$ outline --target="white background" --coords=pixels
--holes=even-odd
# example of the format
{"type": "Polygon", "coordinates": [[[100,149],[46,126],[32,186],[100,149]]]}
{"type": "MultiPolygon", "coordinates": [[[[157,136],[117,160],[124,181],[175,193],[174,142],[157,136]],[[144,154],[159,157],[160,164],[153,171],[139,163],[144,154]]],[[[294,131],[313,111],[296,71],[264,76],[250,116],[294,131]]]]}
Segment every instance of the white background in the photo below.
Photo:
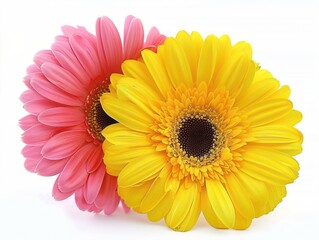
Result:
{"type": "Polygon", "coordinates": [[[263,1],[246,0],[242,1],[183,1],[165,0],[157,1],[83,0],[23,1],[11,0],[5,1],[0,0],[0,138],[0,239],[78,239],[121,239],[125,237],[133,239],[236,239],[318,239],[319,216],[319,160],[317,152],[319,148],[319,107],[318,87],[319,75],[319,48],[318,1],[277,1],[273,0],[263,1]],[[124,20],[127,14],[133,14],[142,20],[146,30],[155,24],[165,35],[174,36],[178,30],[183,29],[188,31],[197,30],[204,36],[213,32],[217,36],[228,33],[233,41],[246,40],[252,44],[254,51],[254,58],[264,68],[269,70],[284,84],[290,85],[292,92],[291,98],[295,107],[303,112],[304,120],[297,126],[304,134],[304,151],[297,159],[301,165],[300,176],[294,184],[288,186],[288,195],[275,211],[254,221],[251,227],[246,231],[218,230],[210,227],[201,216],[194,229],[186,233],[175,232],[166,227],[163,221],[156,223],[149,222],[146,216],[134,213],[126,214],[120,209],[111,216],[96,215],[78,210],[72,199],[57,203],[51,196],[51,188],[55,178],[48,178],[29,173],[23,167],[24,160],[20,152],[23,146],[20,137],[22,132],[18,127],[18,120],[26,114],[18,97],[25,88],[22,82],[26,67],[31,64],[34,55],[38,50],[50,48],[56,35],[60,34],[60,25],[82,25],[94,33],[96,17],[105,15],[111,17],[122,33],[124,20]]]}

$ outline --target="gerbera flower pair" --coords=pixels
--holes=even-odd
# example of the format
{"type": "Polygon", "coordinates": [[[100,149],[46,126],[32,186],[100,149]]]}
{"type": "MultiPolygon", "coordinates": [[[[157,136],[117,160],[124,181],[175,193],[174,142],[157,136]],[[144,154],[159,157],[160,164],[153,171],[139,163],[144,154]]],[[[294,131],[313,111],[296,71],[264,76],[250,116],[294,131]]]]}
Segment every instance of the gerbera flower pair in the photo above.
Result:
{"type": "Polygon", "coordinates": [[[25,166],[28,170],[46,176],[58,175],[53,188],[54,199],[63,200],[74,194],[77,206],[82,210],[111,214],[118,207],[121,198],[125,212],[131,208],[140,213],[146,213],[152,222],[164,218],[167,225],[174,230],[187,231],[194,226],[201,212],[209,224],[217,228],[246,229],[253,219],[272,211],[286,194],[285,185],[294,181],[298,175],[299,166],[292,156],[301,153],[302,134],[293,126],[302,119],[301,113],[293,109],[292,103],[288,100],[290,92],[288,85],[281,87],[278,81],[267,70],[262,70],[252,59],[252,50],[248,43],[242,42],[232,45],[228,36],[217,37],[209,34],[204,40],[198,32],[187,33],[180,30],[175,38],[162,35],[153,27],[144,42],[144,32],[141,20],[129,15],[125,20],[123,45],[114,23],[106,17],[97,19],[95,36],[82,27],[63,27],[63,35],[57,37],[51,49],[39,52],[34,59],[35,64],[29,67],[24,81],[28,88],[21,96],[25,108],[30,114],[20,120],[20,126],[24,131],[22,139],[26,145],[22,152],[26,159],[25,166]]]}

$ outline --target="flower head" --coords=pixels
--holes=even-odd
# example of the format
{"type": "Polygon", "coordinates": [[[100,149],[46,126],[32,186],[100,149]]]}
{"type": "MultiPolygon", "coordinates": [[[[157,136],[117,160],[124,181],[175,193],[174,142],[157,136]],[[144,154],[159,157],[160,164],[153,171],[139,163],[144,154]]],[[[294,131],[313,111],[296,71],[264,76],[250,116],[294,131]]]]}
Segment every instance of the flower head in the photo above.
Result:
{"type": "Polygon", "coordinates": [[[156,50],[157,45],[162,43],[165,37],[159,33],[156,28],[152,28],[144,43],[144,33],[143,26],[140,20],[132,16],[128,16],[125,21],[124,38],[124,44],[122,44],[119,33],[112,21],[106,17],[98,18],[96,25],[96,36],[90,33],[83,27],[74,28],[69,26],[63,26],[63,36],[57,36],[55,42],[50,50],[40,51],[35,57],[34,64],[29,67],[24,81],[28,88],[21,96],[24,107],[30,114],[20,120],[20,126],[24,131],[22,139],[26,145],[22,151],[25,158],[25,166],[28,170],[44,176],[58,175],[53,188],[53,195],[55,199],[62,200],[75,193],[75,200],[80,209],[108,214],[112,213],[119,204],[120,199],[117,193],[117,178],[106,173],[101,146],[104,138],[101,134],[102,129],[116,121],[102,111],[99,99],[102,93],[109,91],[109,78],[112,73],[121,73],[120,65],[126,59],[136,59],[140,57],[140,53],[143,48],[156,50]]]}
{"type": "Polygon", "coordinates": [[[106,113],[118,122],[105,128],[102,133],[106,139],[103,144],[104,158],[109,173],[118,177],[118,191],[126,204],[141,213],[147,213],[150,220],[157,221],[164,218],[167,225],[175,230],[186,231],[193,227],[202,211],[209,224],[217,228],[246,229],[251,223],[252,219],[267,213],[275,208],[286,194],[285,185],[294,181],[298,175],[299,165],[292,156],[301,152],[302,134],[293,126],[302,119],[301,113],[293,109],[292,103],[288,99],[290,92],[288,86],[281,87],[278,81],[266,70],[262,70],[252,59],[252,50],[248,43],[242,42],[232,45],[228,36],[216,37],[211,35],[204,39],[197,33],[188,34],[183,31],[177,34],[176,38],[168,38],[163,45],[158,47],[157,53],[146,50],[142,51],[142,60],[127,60],[122,65],[123,74],[111,75],[110,93],[103,94],[101,98],[102,106],[106,113]]]}

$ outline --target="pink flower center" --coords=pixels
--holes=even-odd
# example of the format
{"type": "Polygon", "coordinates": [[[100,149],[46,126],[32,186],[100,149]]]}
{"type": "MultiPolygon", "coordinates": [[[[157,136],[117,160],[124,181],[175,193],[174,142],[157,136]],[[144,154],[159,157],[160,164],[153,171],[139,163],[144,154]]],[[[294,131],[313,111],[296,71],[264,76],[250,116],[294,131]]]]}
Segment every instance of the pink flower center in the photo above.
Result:
{"type": "Polygon", "coordinates": [[[100,98],[103,93],[108,92],[109,92],[108,85],[104,82],[103,81],[100,85],[92,90],[87,97],[85,105],[86,123],[87,128],[92,137],[97,140],[103,142],[104,138],[101,132],[105,127],[114,123],[116,123],[116,121],[105,113],[100,103],[100,98]]]}

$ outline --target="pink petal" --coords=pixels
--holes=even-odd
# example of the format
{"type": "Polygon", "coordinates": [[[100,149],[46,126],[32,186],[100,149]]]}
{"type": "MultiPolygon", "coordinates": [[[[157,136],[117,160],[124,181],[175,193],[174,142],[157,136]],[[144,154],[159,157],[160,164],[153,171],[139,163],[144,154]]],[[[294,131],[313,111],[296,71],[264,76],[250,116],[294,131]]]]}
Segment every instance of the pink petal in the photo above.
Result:
{"type": "Polygon", "coordinates": [[[84,123],[80,124],[75,126],[73,126],[68,129],[76,131],[81,131],[83,132],[84,130],[85,134],[86,132],[85,137],[88,142],[90,142],[92,141],[92,136],[89,134],[86,133],[88,133],[87,129],[87,125],[84,123]]]}
{"type": "Polygon", "coordinates": [[[75,201],[77,205],[80,210],[84,211],[88,210],[91,206],[88,204],[86,202],[83,195],[83,191],[81,187],[80,189],[78,189],[75,193],[75,201]]]}
{"type": "Polygon", "coordinates": [[[41,68],[41,65],[44,63],[51,63],[58,64],[58,62],[53,54],[51,50],[43,50],[39,52],[38,52],[34,58],[34,61],[39,68],[41,68]]]}
{"type": "Polygon", "coordinates": [[[112,203],[114,201],[113,198],[115,198],[114,195],[117,195],[117,178],[106,173],[104,177],[103,182],[100,189],[98,196],[96,197],[95,204],[97,207],[104,208],[108,205],[112,203]]]}
{"type": "MultiPolygon", "coordinates": [[[[32,72],[28,73],[28,75],[24,77],[24,80],[23,80],[25,84],[30,90],[36,94],[38,94],[41,98],[42,100],[43,96],[40,95],[34,88],[31,84],[32,77],[33,78],[35,78],[46,79],[42,72],[41,73],[41,69],[37,69],[39,70],[36,72],[32,72]]],[[[38,68],[36,65],[32,65],[35,66],[38,68]]],[[[34,99],[29,99],[32,100],[34,99]]]]}
{"type": "Polygon", "coordinates": [[[20,96],[20,100],[24,103],[25,103],[32,100],[37,100],[44,99],[43,97],[36,92],[32,90],[27,90],[23,92],[20,96]]]}
{"type": "Polygon", "coordinates": [[[26,116],[21,119],[20,118],[19,125],[22,128],[20,129],[26,130],[35,125],[39,124],[38,120],[36,116],[30,114],[26,116]]]}
{"type": "Polygon", "coordinates": [[[59,177],[59,186],[60,190],[64,192],[74,191],[80,187],[84,185],[87,180],[88,174],[86,170],[86,163],[87,159],[92,153],[95,146],[91,143],[90,143],[81,147],[78,151],[74,153],[65,166],[59,177]]]}
{"type": "MultiPolygon", "coordinates": [[[[32,78],[28,75],[24,77],[23,80],[24,84],[28,87],[26,88],[32,89],[33,89],[33,88],[30,83],[31,79],[32,78]]],[[[23,101],[22,99],[21,101],[23,101]]]]}
{"type": "Polygon", "coordinates": [[[68,94],[48,81],[44,79],[40,78],[32,78],[31,80],[31,84],[34,89],[41,95],[49,99],[58,103],[59,103],[72,106],[82,106],[83,102],[78,98],[69,94],[68,94]]]}
{"type": "Polygon", "coordinates": [[[26,158],[38,159],[42,159],[42,153],[41,155],[42,146],[32,146],[26,145],[22,150],[22,155],[26,158]]]}
{"type": "Polygon", "coordinates": [[[100,189],[103,182],[104,176],[106,173],[106,168],[104,164],[101,164],[99,168],[94,172],[90,174],[87,180],[86,184],[83,189],[84,198],[85,198],[87,203],[92,204],[95,200],[98,194],[100,189]]]}
{"type": "Polygon", "coordinates": [[[93,203],[88,210],[89,212],[100,213],[103,209],[96,207],[93,203]]]}
{"type": "Polygon", "coordinates": [[[25,110],[29,112],[30,113],[37,115],[46,110],[57,106],[58,104],[46,99],[42,99],[38,100],[33,100],[25,103],[24,106],[25,110]]]}
{"type": "Polygon", "coordinates": [[[91,173],[97,170],[97,169],[102,163],[104,166],[103,159],[103,153],[101,143],[98,143],[95,148],[93,154],[88,158],[87,163],[87,172],[90,173],[91,173]]]}
{"type": "Polygon", "coordinates": [[[91,80],[89,76],[83,68],[82,66],[75,55],[71,47],[69,42],[69,38],[64,36],[60,36],[59,40],[55,43],[53,44],[52,49],[53,52],[60,64],[63,68],[71,73],[78,79],[82,82],[84,86],[88,86],[89,85],[91,80]]]}
{"type": "Polygon", "coordinates": [[[96,50],[97,48],[97,41],[96,36],[89,32],[83,27],[79,26],[77,29],[77,30],[78,31],[71,35],[78,35],[87,40],[90,44],[90,45],[95,46],[96,50]]]}
{"type": "Polygon", "coordinates": [[[29,171],[31,172],[35,172],[36,167],[41,159],[42,159],[42,156],[40,152],[42,148],[43,147],[39,147],[31,146],[28,145],[23,148],[22,153],[23,155],[26,159],[24,163],[25,168],[29,171]]]}
{"type": "Polygon", "coordinates": [[[43,147],[42,151],[42,155],[46,158],[54,160],[59,160],[68,157],[72,155],[83,145],[86,140],[87,132],[83,131],[73,130],[67,130],[69,131],[64,131],[55,135],[47,141],[47,142],[43,147]]]}
{"type": "Polygon", "coordinates": [[[107,203],[108,194],[107,196],[108,192],[107,189],[110,187],[111,181],[112,176],[106,173],[104,176],[102,184],[98,195],[95,201],[95,205],[100,208],[104,208],[106,201],[107,203]]]}
{"type": "Polygon", "coordinates": [[[37,159],[26,159],[24,163],[24,167],[30,172],[36,172],[36,168],[41,159],[41,158],[37,159]]]}
{"type": "Polygon", "coordinates": [[[144,48],[149,48],[149,46],[153,46],[157,47],[159,45],[163,44],[166,38],[166,36],[161,34],[160,33],[156,27],[153,27],[149,32],[144,45],[144,48]]]}
{"type": "Polygon", "coordinates": [[[72,37],[70,36],[78,35],[88,40],[92,45],[96,45],[96,37],[91,33],[87,31],[85,27],[79,26],[77,26],[77,28],[70,26],[64,25],[66,26],[62,26],[62,30],[63,34],[67,37],[72,37]]]}
{"type": "Polygon", "coordinates": [[[44,158],[43,157],[36,167],[35,171],[40,175],[45,176],[53,176],[60,173],[62,171],[68,160],[69,159],[65,159],[56,161],[49,160],[44,158]]]}
{"type": "Polygon", "coordinates": [[[22,141],[26,144],[34,146],[40,146],[46,143],[53,135],[55,131],[55,129],[51,127],[43,125],[44,124],[37,124],[30,128],[25,131],[22,135],[22,141]]]}
{"type": "Polygon", "coordinates": [[[88,94],[88,92],[85,85],[81,84],[83,83],[71,73],[58,65],[50,63],[46,63],[42,64],[41,69],[49,81],[64,91],[75,96],[77,96],[81,98],[81,99],[85,99],[88,94]]]}
{"type": "Polygon", "coordinates": [[[72,26],[66,25],[65,25],[61,27],[62,31],[65,36],[69,37],[71,36],[79,33],[79,28],[80,28],[86,31],[87,30],[83,27],[79,27],[77,28],[72,26]]]}
{"type": "Polygon", "coordinates": [[[125,20],[124,29],[124,42],[125,42],[127,37],[130,26],[132,21],[135,17],[131,15],[128,15],[125,20]]]}
{"type": "Polygon", "coordinates": [[[70,37],[70,44],[78,60],[81,64],[84,70],[90,75],[91,79],[95,79],[99,76],[100,76],[102,72],[102,68],[101,68],[97,51],[97,44],[92,45],[87,39],[81,36],[77,35],[70,37]]]}
{"type": "MultiPolygon", "coordinates": [[[[32,86],[31,83],[32,78],[38,78],[46,80],[46,79],[42,72],[41,73],[41,69],[39,67],[38,71],[34,72],[31,72],[27,74],[29,75],[25,76],[24,81],[28,87],[30,85],[29,89],[37,93],[32,86]],[[27,84],[26,82],[28,81],[29,83],[27,84]]],[[[34,66],[36,66],[35,64],[34,66]]]]}
{"type": "Polygon", "coordinates": [[[24,83],[29,89],[34,90],[30,82],[33,77],[36,76],[40,75],[41,76],[42,74],[40,68],[34,64],[30,66],[27,69],[28,74],[24,77],[23,81],[24,83]]]}
{"type": "Polygon", "coordinates": [[[69,197],[74,193],[73,191],[69,192],[61,192],[58,186],[59,178],[60,177],[58,177],[55,182],[52,190],[52,195],[56,201],[57,199],[58,201],[63,200],[69,197]]]}
{"type": "Polygon", "coordinates": [[[104,213],[107,215],[109,215],[113,213],[117,208],[119,204],[120,200],[120,197],[116,194],[112,195],[114,196],[109,196],[111,201],[108,203],[107,204],[104,209],[104,213]]]}
{"type": "Polygon", "coordinates": [[[34,78],[38,78],[45,79],[46,81],[46,79],[40,68],[39,69],[39,70],[35,72],[29,73],[28,75],[31,79],[34,78]]]}
{"type": "Polygon", "coordinates": [[[106,66],[106,72],[108,77],[112,73],[119,73],[121,72],[122,54],[122,45],[119,33],[113,22],[107,17],[98,18],[96,25],[97,43],[99,53],[102,66],[106,66]]]}
{"type": "Polygon", "coordinates": [[[122,199],[120,201],[125,213],[127,213],[131,210],[130,209],[125,203],[122,199]]]}
{"type": "Polygon", "coordinates": [[[143,26],[140,20],[136,18],[132,18],[129,27],[126,33],[127,33],[124,37],[124,59],[137,59],[140,55],[140,51],[142,50],[144,41],[144,31],[143,26]]]}
{"type": "Polygon", "coordinates": [[[28,75],[31,74],[36,73],[40,73],[41,71],[39,67],[35,64],[30,65],[27,69],[27,73],[28,75]]]}
{"type": "Polygon", "coordinates": [[[38,117],[39,121],[44,124],[49,126],[60,127],[64,127],[78,125],[84,122],[85,118],[84,110],[78,107],[54,107],[56,108],[45,109],[47,110],[41,112],[38,117]]]}

